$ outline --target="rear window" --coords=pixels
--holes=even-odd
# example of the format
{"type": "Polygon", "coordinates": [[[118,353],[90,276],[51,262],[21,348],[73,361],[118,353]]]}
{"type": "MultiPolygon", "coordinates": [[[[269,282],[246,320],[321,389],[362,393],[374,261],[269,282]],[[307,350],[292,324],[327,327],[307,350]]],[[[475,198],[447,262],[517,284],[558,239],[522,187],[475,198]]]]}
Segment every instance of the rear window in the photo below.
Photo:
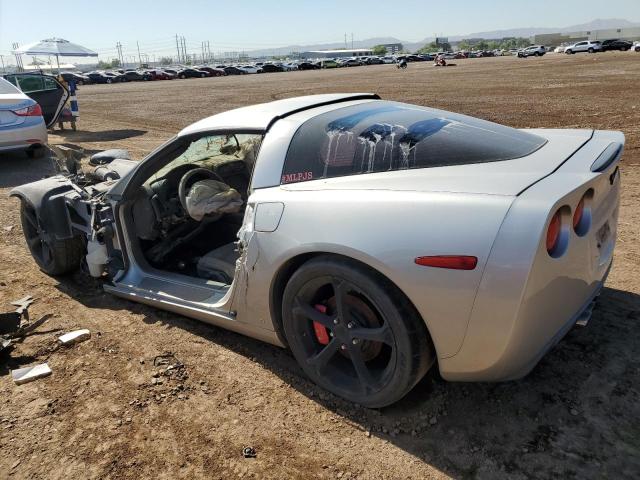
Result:
{"type": "Polygon", "coordinates": [[[502,161],[523,157],[535,151],[545,144],[546,140],[538,136],[483,120],[433,109],[398,103],[377,101],[342,108],[314,117],[303,124],[294,135],[288,149],[281,180],[281,184],[342,176],[408,169],[461,165],[502,161]]]}
{"type": "Polygon", "coordinates": [[[13,94],[20,93],[20,91],[13,85],[6,80],[2,78],[0,78],[0,94],[13,94]]]}

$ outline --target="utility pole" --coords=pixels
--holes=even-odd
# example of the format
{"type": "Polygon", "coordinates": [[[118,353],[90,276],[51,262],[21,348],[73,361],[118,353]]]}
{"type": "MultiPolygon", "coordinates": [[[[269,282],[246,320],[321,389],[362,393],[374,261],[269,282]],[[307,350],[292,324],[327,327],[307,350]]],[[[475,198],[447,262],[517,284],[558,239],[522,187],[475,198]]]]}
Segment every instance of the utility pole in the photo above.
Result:
{"type": "Polygon", "coordinates": [[[347,49],[347,35],[345,32],[344,36],[345,50],[347,49]]]}
{"type": "Polygon", "coordinates": [[[0,54],[0,61],[2,65],[2,69],[3,73],[6,73],[5,68],[3,57],[4,56],[0,54]]]}
{"type": "Polygon", "coordinates": [[[353,51],[354,45],[354,40],[353,31],[351,34],[351,47],[353,51]]]}
{"type": "Polygon", "coordinates": [[[187,57],[186,40],[184,36],[182,36],[181,38],[181,42],[183,61],[185,63],[187,63],[188,59],[187,57]]]}
{"type": "Polygon", "coordinates": [[[136,41],[138,54],[139,64],[140,67],[142,64],[142,62],[140,52],[139,43],[140,42],[136,41]]]}
{"type": "Polygon", "coordinates": [[[116,46],[118,53],[118,58],[120,62],[121,68],[124,66],[124,57],[122,51],[122,44],[119,42],[117,42],[116,46]]]}
{"type": "Polygon", "coordinates": [[[176,44],[178,57],[177,58],[177,63],[180,63],[181,56],[179,43],[178,36],[176,33],[176,44]]]}
{"type": "MultiPolygon", "coordinates": [[[[22,61],[21,54],[16,52],[15,54],[16,62],[16,68],[18,72],[22,72],[23,70],[23,66],[22,61]]],[[[18,44],[17,42],[12,44],[12,47],[15,52],[19,47],[19,42],[18,44]]]]}

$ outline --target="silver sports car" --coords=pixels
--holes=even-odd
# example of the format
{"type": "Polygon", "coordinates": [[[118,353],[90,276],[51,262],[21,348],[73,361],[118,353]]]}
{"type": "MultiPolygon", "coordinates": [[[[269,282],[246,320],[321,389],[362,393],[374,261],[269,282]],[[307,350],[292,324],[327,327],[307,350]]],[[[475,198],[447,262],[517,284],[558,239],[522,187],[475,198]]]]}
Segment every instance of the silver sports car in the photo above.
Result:
{"type": "Polygon", "coordinates": [[[309,378],[326,389],[363,406],[378,407],[393,403],[405,395],[435,363],[444,379],[456,381],[501,381],[525,376],[548,350],[576,323],[585,323],[609,271],[615,242],[620,190],[619,162],[625,139],[620,132],[584,130],[520,130],[445,111],[383,100],[372,94],[337,94],[292,98],[221,113],[191,125],[139,163],[127,159],[126,151],[102,152],[80,169],[15,188],[12,193],[21,199],[22,224],[28,245],[41,270],[54,276],[81,268],[103,280],[106,291],[289,348],[309,378]]]}

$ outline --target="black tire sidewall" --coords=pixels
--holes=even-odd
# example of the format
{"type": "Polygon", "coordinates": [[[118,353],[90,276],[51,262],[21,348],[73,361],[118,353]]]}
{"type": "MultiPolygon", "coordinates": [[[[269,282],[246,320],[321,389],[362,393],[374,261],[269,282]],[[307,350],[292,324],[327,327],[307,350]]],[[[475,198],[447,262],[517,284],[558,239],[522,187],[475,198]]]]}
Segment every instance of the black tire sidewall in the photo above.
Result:
{"type": "MultiPolygon", "coordinates": [[[[45,273],[52,276],[65,274],[77,270],[80,265],[84,248],[82,240],[78,237],[61,240],[53,240],[48,244],[51,250],[52,260],[51,264],[44,264],[32,250],[30,245],[27,246],[34,260],[40,269],[45,273]]],[[[26,222],[24,210],[28,208],[35,211],[34,207],[24,199],[21,203],[20,214],[21,225],[24,233],[26,229],[26,222]]],[[[35,217],[38,218],[37,212],[35,217]]]]}
{"type": "Polygon", "coordinates": [[[283,326],[286,339],[294,356],[307,375],[320,386],[350,401],[372,408],[387,406],[403,397],[425,374],[431,364],[429,360],[429,339],[423,321],[417,315],[407,314],[407,308],[403,303],[401,295],[392,284],[380,275],[375,275],[356,263],[330,257],[318,257],[302,265],[292,276],[286,286],[283,298],[282,309],[283,326]],[[368,295],[375,307],[389,325],[393,333],[396,345],[395,354],[395,369],[388,382],[380,391],[370,394],[352,394],[338,389],[306,364],[306,355],[294,332],[293,323],[295,319],[292,313],[294,297],[307,282],[315,278],[326,275],[342,279],[354,284],[368,295]],[[420,354],[427,357],[419,361],[420,354]],[[416,330],[420,331],[424,335],[416,334],[416,330]]]}

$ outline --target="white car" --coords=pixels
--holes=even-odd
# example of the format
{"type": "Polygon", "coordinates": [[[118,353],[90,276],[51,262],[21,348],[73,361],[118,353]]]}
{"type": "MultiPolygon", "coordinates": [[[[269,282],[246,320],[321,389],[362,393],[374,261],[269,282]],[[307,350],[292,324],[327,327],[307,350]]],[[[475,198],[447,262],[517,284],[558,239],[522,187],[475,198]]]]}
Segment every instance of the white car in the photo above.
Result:
{"type": "Polygon", "coordinates": [[[573,54],[583,52],[593,53],[602,51],[602,44],[597,41],[581,41],[568,46],[565,48],[564,52],[568,54],[573,54]]]}
{"type": "Polygon", "coordinates": [[[22,150],[31,158],[40,157],[45,154],[48,141],[47,127],[55,123],[69,95],[67,90],[52,76],[30,73],[28,74],[13,74],[0,77],[0,152],[16,150],[22,150]]]}
{"type": "Polygon", "coordinates": [[[283,63],[281,64],[282,68],[286,71],[294,71],[298,70],[298,66],[296,63],[290,62],[292,63],[283,63]]]}
{"type": "Polygon", "coordinates": [[[539,57],[544,55],[547,51],[545,47],[541,45],[535,45],[519,50],[517,54],[518,58],[526,58],[530,56],[534,56],[539,57]]]}
{"type": "Polygon", "coordinates": [[[391,64],[395,63],[396,59],[392,56],[385,56],[380,58],[382,60],[384,64],[391,64]]]}
{"type": "Polygon", "coordinates": [[[262,69],[256,66],[252,65],[243,65],[236,67],[250,74],[253,74],[262,73],[262,69]]]}

